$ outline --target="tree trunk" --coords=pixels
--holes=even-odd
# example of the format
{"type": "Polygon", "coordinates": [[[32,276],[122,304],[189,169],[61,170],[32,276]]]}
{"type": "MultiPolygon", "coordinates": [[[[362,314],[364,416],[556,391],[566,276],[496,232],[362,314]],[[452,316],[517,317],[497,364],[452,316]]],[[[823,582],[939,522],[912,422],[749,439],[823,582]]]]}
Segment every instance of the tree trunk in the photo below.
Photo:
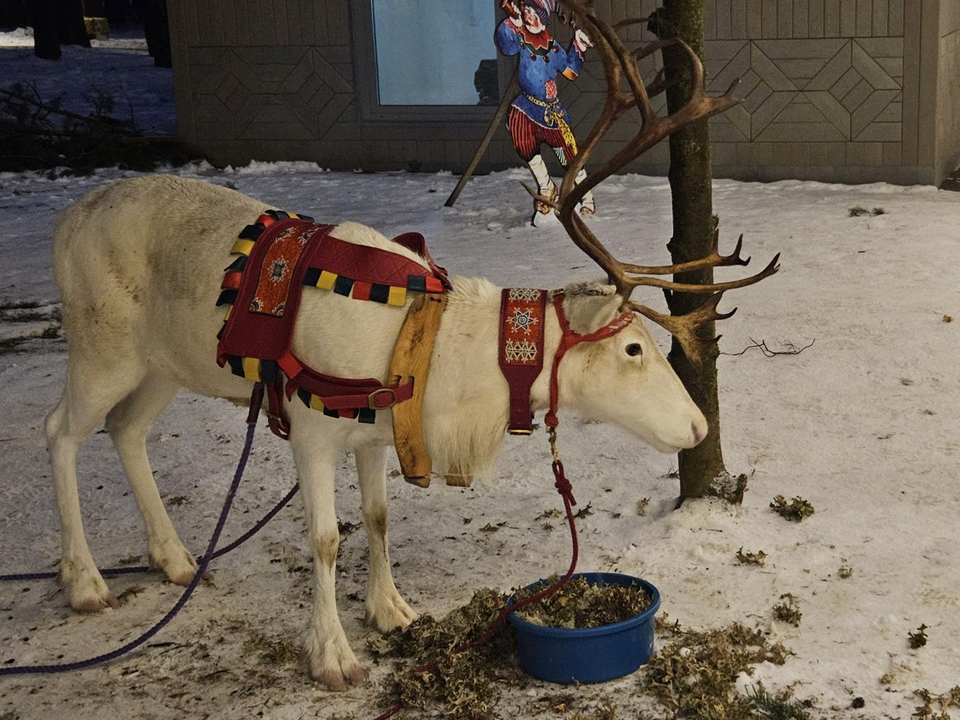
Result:
{"type": "Polygon", "coordinates": [[[59,60],[61,54],[56,7],[56,0],[33,0],[32,13],[32,22],[34,30],[34,52],[38,58],[50,60],[59,60]]]}
{"type": "Polygon", "coordinates": [[[172,61],[166,0],[147,0],[144,4],[144,24],[149,53],[154,59],[156,66],[168,68],[172,67],[172,61]]]}
{"type": "Polygon", "coordinates": [[[56,18],[60,43],[64,45],[77,45],[90,48],[90,44],[83,18],[83,7],[80,0],[56,0],[56,18]]]}
{"type": "MultiPolygon", "coordinates": [[[[668,245],[674,263],[690,261],[709,255],[717,220],[712,213],[711,156],[708,119],[703,119],[676,132],[669,137],[670,159],[669,181],[672,195],[673,237],[668,245]]],[[[718,352],[715,348],[706,355],[702,367],[697,367],[688,361],[678,342],[674,338],[669,356],[670,362],[708,421],[710,429],[706,438],[696,448],[680,451],[679,468],[682,498],[703,497],[713,480],[725,472],[721,446],[716,360],[718,352]]],[[[664,0],[659,31],[661,37],[680,36],[700,58],[704,58],[703,23],[705,0],[664,0]]],[[[668,111],[675,112],[690,98],[691,78],[688,55],[681,48],[671,47],[663,51],[667,80],[677,79],[677,83],[667,91],[668,111]]],[[[671,313],[676,315],[688,312],[702,303],[702,297],[694,294],[668,293],[667,300],[671,313]]],[[[712,268],[701,271],[677,274],[674,280],[686,283],[708,283],[714,281],[712,268]]],[[[709,322],[699,329],[700,337],[709,339],[716,336],[714,322],[709,322]]]]}

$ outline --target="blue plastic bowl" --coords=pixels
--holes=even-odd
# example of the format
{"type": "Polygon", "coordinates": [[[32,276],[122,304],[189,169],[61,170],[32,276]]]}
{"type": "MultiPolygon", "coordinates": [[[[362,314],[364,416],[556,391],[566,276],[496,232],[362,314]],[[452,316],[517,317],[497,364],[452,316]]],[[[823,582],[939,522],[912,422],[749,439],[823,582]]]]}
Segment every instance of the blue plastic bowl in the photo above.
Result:
{"type": "MultiPolygon", "coordinates": [[[[636,617],[614,624],[592,628],[574,629],[546,627],[532,623],[511,612],[508,618],[515,629],[519,664],[524,671],[537,678],[560,684],[593,683],[608,681],[633,673],[654,655],[654,617],[660,605],[660,594],[656,587],[642,579],[619,573],[577,573],[572,578],[582,577],[591,585],[612,585],[627,586],[636,583],[653,595],[652,605],[636,617]]],[[[524,589],[542,587],[548,581],[542,580],[524,589]]]]}

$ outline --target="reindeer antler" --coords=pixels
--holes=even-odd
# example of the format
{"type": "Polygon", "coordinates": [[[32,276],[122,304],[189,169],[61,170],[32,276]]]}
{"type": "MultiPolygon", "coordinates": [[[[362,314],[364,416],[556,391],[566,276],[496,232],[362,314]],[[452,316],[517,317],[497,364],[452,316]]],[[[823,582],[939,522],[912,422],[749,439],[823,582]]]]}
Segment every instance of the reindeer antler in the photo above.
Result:
{"type": "Polygon", "coordinates": [[[648,276],[681,273],[706,268],[748,264],[749,259],[741,259],[742,235],[731,255],[720,255],[718,233],[714,233],[712,252],[706,257],[694,261],[663,266],[642,266],[619,262],[603,245],[576,210],[586,193],[678,129],[727,110],[739,102],[733,93],[740,80],[735,80],[721,97],[706,96],[702,63],[689,46],[678,38],[661,39],[633,51],[628,50],[617,33],[617,29],[645,21],[641,19],[625,19],[612,27],[598,16],[590,0],[559,0],[570,9],[574,20],[593,40],[602,61],[607,82],[607,96],[602,113],[564,175],[558,199],[550,203],[574,243],[601,267],[624,300],[624,304],[665,328],[676,337],[691,361],[698,362],[703,356],[704,345],[697,337],[696,329],[705,322],[732,316],[715,310],[725,291],[753,284],[779,271],[778,253],[760,273],[732,282],[701,284],[680,283],[648,276]],[[681,47],[691,62],[692,90],[689,101],[676,112],[661,117],[651,108],[650,98],[667,89],[661,69],[648,90],[641,76],[639,61],[669,46],[681,47]],[[593,151],[618,118],[633,107],[638,109],[641,122],[638,133],[605,163],[590,173],[578,184],[575,180],[593,151]],[[664,315],[628,299],[637,286],[652,286],[671,291],[712,294],[697,310],[681,316],[664,315]],[[630,92],[620,89],[625,79],[630,92]]]}

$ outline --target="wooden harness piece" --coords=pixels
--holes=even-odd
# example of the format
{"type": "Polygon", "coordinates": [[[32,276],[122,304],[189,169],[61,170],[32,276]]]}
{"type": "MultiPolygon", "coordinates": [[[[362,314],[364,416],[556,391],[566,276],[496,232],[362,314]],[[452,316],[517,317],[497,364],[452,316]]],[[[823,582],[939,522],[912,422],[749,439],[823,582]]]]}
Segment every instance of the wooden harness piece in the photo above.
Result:
{"type": "Polygon", "coordinates": [[[442,293],[423,293],[410,306],[396,342],[390,368],[391,381],[412,382],[413,394],[407,402],[394,405],[392,411],[395,446],[405,481],[420,487],[429,487],[432,464],[424,443],[422,421],[423,403],[434,344],[446,303],[446,295],[442,293]]]}

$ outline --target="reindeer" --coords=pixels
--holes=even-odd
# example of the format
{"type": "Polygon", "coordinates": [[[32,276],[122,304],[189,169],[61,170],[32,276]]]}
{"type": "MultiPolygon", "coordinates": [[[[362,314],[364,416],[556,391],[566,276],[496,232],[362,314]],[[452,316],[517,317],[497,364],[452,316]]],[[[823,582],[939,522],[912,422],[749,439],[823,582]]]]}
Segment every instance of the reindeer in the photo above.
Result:
{"type": "MultiPolygon", "coordinates": [[[[118,605],[98,570],[84,536],[77,490],[76,459],[83,439],[104,419],[146,525],[150,565],[181,586],[191,581],[198,564],[177,535],[159,496],[146,451],[146,432],[181,389],[249,405],[250,384],[213,362],[224,309],[215,306],[225,258],[242,219],[257,217],[266,207],[261,202],[225,188],[171,176],[153,176],[121,181],[92,191],[60,216],[55,232],[54,261],[69,348],[64,395],[45,422],[62,531],[61,577],[75,610],[90,613],[118,605]]],[[[731,90],[716,99],[704,95],[702,66],[681,41],[663,41],[632,54],[608,25],[580,0],[570,3],[578,21],[596,39],[609,85],[603,113],[563,180],[559,200],[549,201],[574,242],[605,271],[608,281],[571,285],[546,310],[544,369],[532,387],[531,411],[558,406],[595,420],[619,425],[666,454],[695,446],[708,432],[707,424],[641,320],[643,315],[674,333],[691,359],[698,360],[705,348],[696,331],[705,322],[728,317],[715,309],[724,291],[753,284],[777,271],[777,257],[757,275],[725,283],[687,285],[655,277],[700,268],[747,264],[738,252],[722,256],[716,248],[707,258],[678,265],[650,267],[620,263],[607,251],[575,210],[585,193],[679,127],[722,111],[736,103],[731,90]],[[665,88],[659,77],[647,92],[636,59],[675,42],[689,54],[695,83],[691,101],[677,113],[660,118],[651,110],[649,97],[665,88]],[[578,184],[575,179],[603,135],[621,114],[638,107],[643,124],[635,137],[609,161],[578,184]],[[709,295],[701,308],[683,317],[669,317],[630,300],[631,290],[640,285],[709,295]],[[569,333],[591,333],[630,312],[621,332],[571,348],[558,370],[552,399],[549,367],[569,333]],[[625,76],[631,92],[619,90],[625,76]]],[[[306,512],[307,531],[315,563],[315,608],[305,641],[311,676],[333,690],[366,678],[345,636],[336,608],[335,567],[339,540],[334,502],[334,469],[345,447],[355,452],[370,559],[365,619],[381,631],[405,627],[417,616],[398,592],[392,577],[387,540],[386,449],[393,441],[390,417],[384,412],[373,425],[336,420],[294,402],[287,404],[292,429],[289,437],[306,512]]],[[[497,366],[500,289],[482,278],[455,277],[436,338],[422,416],[426,446],[437,467],[475,475],[489,470],[500,448],[508,420],[508,387],[497,366]]],[[[305,289],[293,339],[293,352],[314,368],[337,376],[384,378],[404,315],[402,309],[354,301],[336,294],[305,289]]],[[[422,263],[423,259],[362,224],[344,221],[332,233],[347,242],[390,250],[422,263]]]]}

